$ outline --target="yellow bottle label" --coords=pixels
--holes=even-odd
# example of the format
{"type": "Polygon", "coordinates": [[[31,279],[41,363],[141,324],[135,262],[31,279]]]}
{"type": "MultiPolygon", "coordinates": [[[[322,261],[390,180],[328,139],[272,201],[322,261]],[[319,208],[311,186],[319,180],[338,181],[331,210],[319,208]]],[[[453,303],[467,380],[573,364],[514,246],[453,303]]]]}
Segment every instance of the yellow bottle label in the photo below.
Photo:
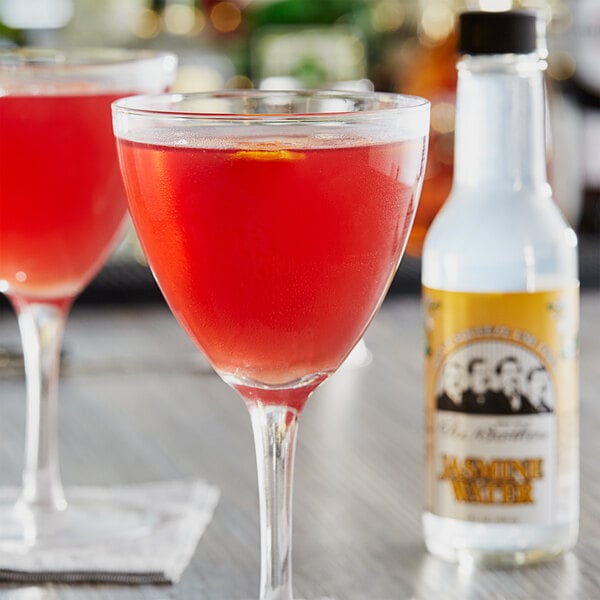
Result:
{"type": "Polygon", "coordinates": [[[578,502],[578,456],[577,433],[578,392],[577,379],[578,288],[542,292],[492,293],[451,292],[424,287],[423,291],[426,343],[425,383],[426,415],[426,501],[428,511],[443,517],[479,522],[540,523],[566,522],[576,518],[578,502]]]}

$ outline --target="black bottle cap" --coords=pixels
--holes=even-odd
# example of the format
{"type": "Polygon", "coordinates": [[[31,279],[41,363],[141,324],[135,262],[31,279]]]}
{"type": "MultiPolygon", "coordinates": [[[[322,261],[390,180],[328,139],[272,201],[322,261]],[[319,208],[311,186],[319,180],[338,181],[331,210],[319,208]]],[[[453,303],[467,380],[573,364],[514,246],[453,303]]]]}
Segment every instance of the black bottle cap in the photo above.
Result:
{"type": "Polygon", "coordinates": [[[459,22],[460,33],[459,38],[459,53],[464,54],[476,55],[485,54],[528,54],[537,51],[537,16],[532,12],[515,10],[502,12],[485,12],[477,11],[460,13],[459,22]]]}

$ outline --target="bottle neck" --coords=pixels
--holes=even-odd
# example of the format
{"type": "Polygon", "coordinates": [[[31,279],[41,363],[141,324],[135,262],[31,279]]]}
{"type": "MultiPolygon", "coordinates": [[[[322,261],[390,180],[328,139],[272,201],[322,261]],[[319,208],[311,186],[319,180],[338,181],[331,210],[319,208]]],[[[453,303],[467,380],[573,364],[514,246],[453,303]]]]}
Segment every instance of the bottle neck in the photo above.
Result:
{"type": "Polygon", "coordinates": [[[458,63],[458,75],[455,147],[454,192],[465,192],[470,189],[488,187],[507,193],[526,191],[539,192],[543,189],[548,192],[545,147],[545,96],[543,80],[543,63],[536,55],[498,55],[488,56],[465,57],[458,63]]]}

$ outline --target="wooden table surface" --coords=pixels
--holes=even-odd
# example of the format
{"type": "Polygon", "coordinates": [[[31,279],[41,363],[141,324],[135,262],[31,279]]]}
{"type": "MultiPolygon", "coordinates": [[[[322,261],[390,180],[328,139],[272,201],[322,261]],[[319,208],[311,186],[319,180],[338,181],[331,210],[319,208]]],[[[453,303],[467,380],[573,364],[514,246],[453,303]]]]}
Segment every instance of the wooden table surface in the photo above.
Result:
{"type": "MultiPolygon", "coordinates": [[[[370,366],[340,372],[317,391],[307,405],[299,430],[294,503],[294,585],[296,598],[328,597],[337,600],[570,600],[600,600],[600,291],[583,293],[581,340],[581,535],[576,550],[554,561],[520,569],[464,570],[431,557],[424,550],[420,522],[422,498],[422,341],[420,303],[415,295],[389,297],[365,337],[373,357],[370,366]]],[[[220,487],[222,494],[216,513],[180,583],[174,586],[55,585],[31,586],[0,584],[0,598],[8,600],[174,600],[243,600],[257,597],[259,568],[257,483],[250,423],[244,403],[212,372],[162,303],[148,305],[76,306],[67,325],[64,368],[60,391],[60,449],[64,485],[107,485],[200,476],[220,487]]],[[[23,451],[24,393],[22,374],[0,369],[0,485],[19,485],[23,451]]],[[[0,346],[18,345],[16,322],[10,308],[0,308],[0,346]]]]}

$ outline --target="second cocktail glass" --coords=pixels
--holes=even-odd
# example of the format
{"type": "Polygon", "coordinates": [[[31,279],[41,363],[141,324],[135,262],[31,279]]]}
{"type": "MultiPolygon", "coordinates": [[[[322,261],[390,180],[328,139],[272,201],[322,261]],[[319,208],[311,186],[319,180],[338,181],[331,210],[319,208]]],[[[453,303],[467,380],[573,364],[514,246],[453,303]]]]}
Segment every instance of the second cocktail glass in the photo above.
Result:
{"type": "Polygon", "coordinates": [[[62,334],[70,306],[112,252],[126,224],[126,205],[111,126],[110,104],[114,99],[134,93],[158,93],[166,90],[175,77],[176,56],[164,53],[110,49],[16,49],[0,51],[0,291],[8,297],[17,312],[22,339],[27,385],[27,430],[22,492],[16,504],[5,500],[0,503],[0,553],[25,554],[33,548],[80,548],[126,531],[129,524],[138,529],[146,525],[144,514],[91,497],[67,502],[59,474],[57,443],[57,390],[62,334]]]}
{"type": "Polygon", "coordinates": [[[423,99],[387,94],[357,94],[318,92],[235,92],[210,94],[146,96],[118,100],[113,106],[114,126],[131,214],[145,253],[173,313],[225,381],[239,392],[250,411],[255,441],[259,479],[261,522],[261,600],[291,600],[291,507],[293,458],[297,423],[309,394],[340,366],[364,332],[382,302],[400,260],[415,213],[423,175],[429,122],[429,103],[423,99]]]}

